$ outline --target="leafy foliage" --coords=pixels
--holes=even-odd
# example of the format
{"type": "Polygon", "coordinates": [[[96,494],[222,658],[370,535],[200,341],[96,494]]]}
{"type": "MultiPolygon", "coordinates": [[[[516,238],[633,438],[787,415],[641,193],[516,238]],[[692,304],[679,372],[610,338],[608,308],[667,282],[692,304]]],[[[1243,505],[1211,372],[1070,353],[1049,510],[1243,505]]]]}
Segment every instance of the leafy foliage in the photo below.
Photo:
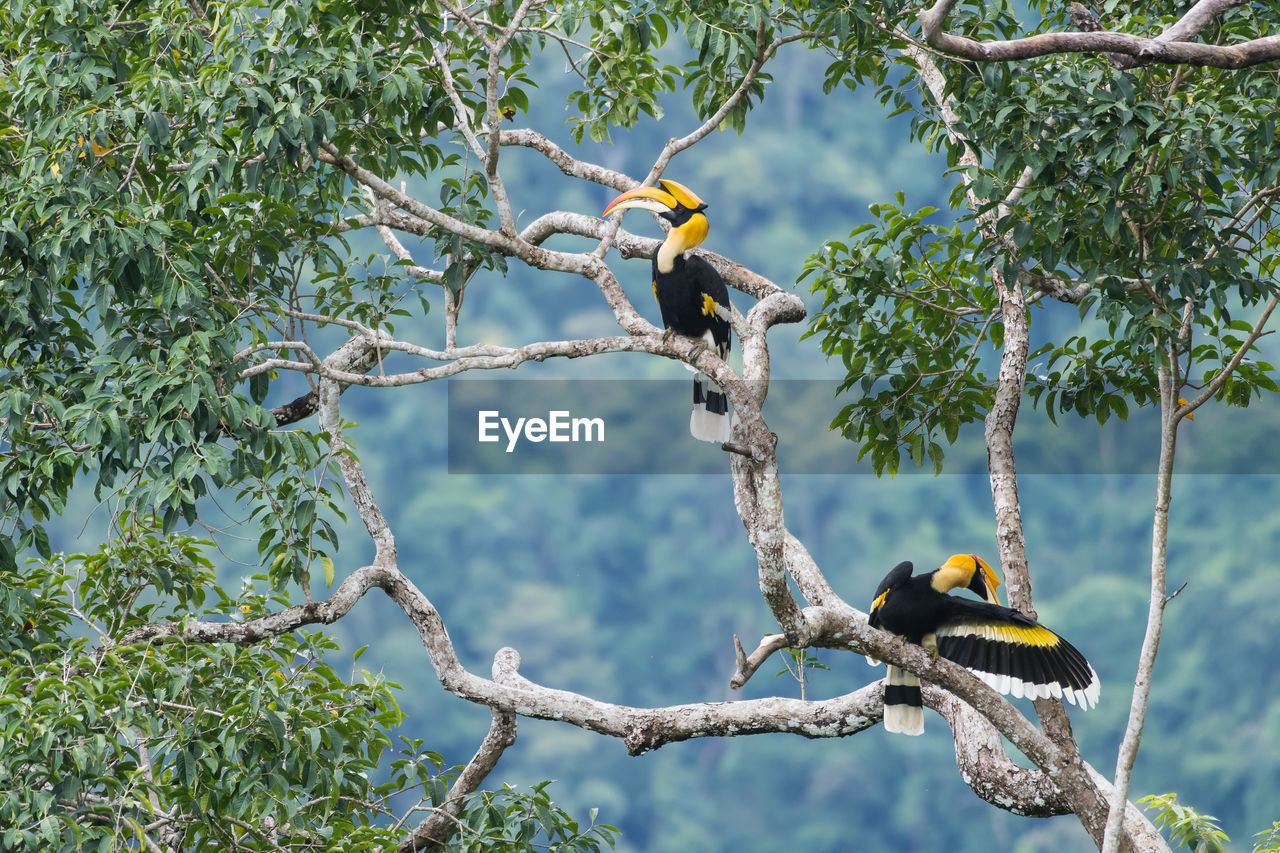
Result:
{"type": "Polygon", "coordinates": [[[1178,847],[1184,847],[1192,853],[1225,853],[1225,844],[1229,839],[1218,826],[1215,817],[1198,813],[1195,809],[1178,802],[1176,794],[1170,793],[1161,795],[1152,795],[1142,798],[1138,802],[1156,813],[1155,822],[1158,828],[1169,832],[1171,842],[1178,847]]]}
{"type": "MultiPolygon", "coordinates": [[[[13,203],[0,216],[0,382],[0,604],[3,608],[5,775],[31,777],[30,797],[6,802],[4,848],[82,849],[145,843],[157,832],[189,849],[324,845],[356,850],[392,838],[390,792],[440,788],[453,771],[385,758],[399,714],[387,682],[360,674],[343,681],[325,661],[337,648],[325,635],[283,636],[244,646],[131,645],[123,640],[153,623],[256,618],[288,604],[318,566],[331,584],[345,515],[326,434],[280,427],[268,404],[299,388],[271,368],[251,369],[264,354],[305,366],[339,333],[417,321],[432,301],[397,261],[357,254],[348,241],[350,211],[369,208],[335,161],[348,153],[391,178],[429,180],[448,224],[420,235],[456,296],[480,269],[507,274],[506,255],[473,235],[495,223],[493,188],[468,139],[530,112],[531,63],[546,50],[564,51],[578,78],[571,136],[596,140],[662,112],[660,96],[686,88],[703,117],[740,84],[771,24],[766,5],[667,8],[595,0],[534,6],[494,59],[500,74],[489,76],[490,49],[520,5],[509,1],[462,13],[447,4],[343,0],[120,3],[116,0],[18,0],[0,7],[0,193],[13,203]],[[216,584],[206,542],[181,531],[203,524],[224,544],[228,538],[210,522],[212,504],[253,529],[258,561],[251,582],[234,595],[216,584]],[[82,499],[85,484],[103,506],[115,538],[96,551],[67,557],[55,551],[46,527],[82,499]],[[660,49],[680,29],[698,54],[696,63],[671,64],[660,49]],[[227,819],[214,827],[192,818],[210,812],[227,819]]],[[[607,826],[578,827],[537,788],[531,794],[499,793],[468,806],[481,834],[528,846],[531,814],[543,839],[562,849],[597,849],[613,839],[607,826]]],[[[769,76],[764,74],[723,122],[741,131],[769,76]]]]}
{"type": "Polygon", "coordinates": [[[1275,853],[1275,851],[1280,850],[1280,820],[1273,823],[1271,828],[1258,833],[1255,837],[1257,839],[1254,844],[1253,853],[1275,853]]]}
{"type": "Polygon", "coordinates": [[[140,526],[96,552],[29,563],[20,578],[5,572],[4,588],[22,591],[4,607],[6,647],[0,662],[0,773],[25,780],[20,793],[4,800],[0,822],[5,850],[106,850],[155,838],[180,839],[186,850],[299,849],[326,842],[361,850],[396,836],[378,822],[393,788],[372,781],[390,742],[386,729],[402,719],[387,682],[369,674],[347,683],[325,662],[337,646],[323,635],[286,635],[250,646],[120,642],[133,629],[153,621],[216,617],[236,619],[259,614],[280,598],[259,593],[251,582],[233,599],[216,587],[211,563],[204,553],[211,543],[140,526]]]}
{"type": "Polygon", "coordinates": [[[831,241],[807,261],[800,280],[813,275],[812,290],[824,293],[822,310],[812,321],[805,337],[820,335],[823,353],[839,358],[846,373],[839,390],[858,389],[858,401],[844,406],[831,426],[859,445],[859,458],[870,452],[874,469],[894,474],[899,469],[899,443],[916,465],[924,465],[926,454],[940,473],[944,454],[939,437],[953,443],[962,425],[982,418],[992,382],[978,368],[983,343],[999,346],[999,326],[992,323],[999,311],[982,266],[974,260],[979,247],[976,235],[925,221],[938,211],[928,208],[912,212],[904,209],[905,198],[899,193],[895,204],[872,205],[874,221],[853,230],[849,242],[831,241]],[[894,435],[896,442],[879,440],[894,435]]]}
{"type": "Polygon", "coordinates": [[[619,831],[610,825],[596,823],[597,810],[591,809],[588,826],[583,827],[567,813],[552,802],[546,790],[550,783],[544,782],[533,786],[527,793],[505,785],[499,790],[483,792],[469,801],[459,816],[465,827],[448,845],[446,849],[476,853],[523,853],[535,850],[546,850],[558,853],[597,853],[604,849],[613,849],[619,831]]]}

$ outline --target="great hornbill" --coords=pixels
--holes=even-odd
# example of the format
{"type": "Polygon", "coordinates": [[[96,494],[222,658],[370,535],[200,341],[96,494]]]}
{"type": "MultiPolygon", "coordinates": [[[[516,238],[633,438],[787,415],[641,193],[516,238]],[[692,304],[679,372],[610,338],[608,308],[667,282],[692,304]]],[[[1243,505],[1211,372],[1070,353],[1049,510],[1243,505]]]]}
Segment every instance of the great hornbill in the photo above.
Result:
{"type": "MultiPolygon", "coordinates": [[[[1014,609],[1000,606],[994,589],[1001,583],[990,565],[974,554],[955,554],[934,572],[913,577],[911,562],[900,562],[880,583],[871,606],[869,625],[894,633],[970,670],[995,690],[1016,697],[1065,699],[1086,709],[1097,703],[1100,685],[1093,668],[1076,648],[1052,631],[1014,609]],[[981,602],[950,595],[950,590],[967,588],[985,600],[981,602]]],[[[915,735],[923,732],[922,699],[918,677],[890,663],[887,674],[884,704],[885,731],[915,735]]]]}
{"type": "MultiPolygon", "coordinates": [[[[706,238],[710,226],[704,211],[708,206],[686,186],[671,180],[661,179],[662,188],[642,187],[625,192],[610,202],[602,215],[629,208],[639,208],[656,213],[671,224],[668,235],[652,258],[653,288],[665,328],[670,332],[697,339],[712,347],[721,359],[727,360],[730,350],[730,305],[726,286],[720,274],[702,257],[687,253],[706,238]]],[[[720,443],[728,441],[732,424],[728,400],[722,390],[705,375],[695,370],[693,406],[689,429],[695,438],[720,443]]]]}

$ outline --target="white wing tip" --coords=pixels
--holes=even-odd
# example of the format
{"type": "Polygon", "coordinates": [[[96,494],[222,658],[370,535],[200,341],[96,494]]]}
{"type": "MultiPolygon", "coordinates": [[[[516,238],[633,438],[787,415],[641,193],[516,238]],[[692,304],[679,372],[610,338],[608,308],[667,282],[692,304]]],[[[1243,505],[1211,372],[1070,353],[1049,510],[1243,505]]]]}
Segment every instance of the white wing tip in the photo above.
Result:
{"type": "Polygon", "coordinates": [[[968,670],[994,690],[1002,694],[1018,698],[1057,698],[1087,710],[1097,705],[1100,693],[1100,683],[1095,672],[1091,671],[1092,679],[1088,686],[1082,689],[1064,687],[1060,682],[1039,683],[1027,682],[1009,675],[1002,675],[975,670],[968,670]]]}

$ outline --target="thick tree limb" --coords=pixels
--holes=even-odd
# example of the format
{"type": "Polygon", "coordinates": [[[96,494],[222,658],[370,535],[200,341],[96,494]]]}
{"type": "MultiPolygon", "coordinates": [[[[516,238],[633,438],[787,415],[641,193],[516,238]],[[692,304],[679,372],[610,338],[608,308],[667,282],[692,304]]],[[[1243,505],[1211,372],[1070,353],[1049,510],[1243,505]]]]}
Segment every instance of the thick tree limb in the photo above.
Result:
{"type": "Polygon", "coordinates": [[[1280,60],[1280,36],[1268,36],[1233,45],[1212,45],[1187,41],[1212,20],[1230,8],[1243,4],[1246,0],[1201,0],[1182,19],[1154,39],[1113,32],[1052,32],[1011,40],[979,41],[945,32],[943,28],[946,18],[959,0],[939,0],[931,7],[918,13],[924,41],[932,48],[953,57],[981,62],[1009,62],[1071,52],[1096,52],[1132,57],[1132,65],[1168,64],[1237,69],[1280,60]]]}
{"type": "MultiPolygon", "coordinates": [[[[952,690],[1039,767],[1019,775],[1010,764],[1002,778],[986,781],[988,799],[1026,814],[1045,807],[1049,791],[1038,781],[1022,786],[1033,794],[1024,802],[1012,793],[1035,772],[1052,779],[1071,810],[1100,814],[1098,788],[1075,752],[1051,741],[1006,701],[971,674],[946,660],[931,660],[924,650],[866,626],[866,616],[842,603],[828,585],[810,556],[786,529],[773,435],[759,413],[771,371],[766,333],[774,324],[803,318],[803,304],[795,296],[725,260],[710,258],[732,284],[759,299],[745,317],[734,318],[744,352],[741,378],[712,356],[682,350],[680,341],[660,341],[655,328],[638,316],[602,260],[606,247],[616,241],[622,253],[648,256],[658,243],[618,232],[616,224],[572,213],[548,213],[517,234],[482,229],[454,219],[401,193],[345,155],[328,148],[321,156],[406,215],[396,220],[430,236],[444,230],[540,268],[574,273],[596,281],[627,336],[574,342],[547,342],[498,351],[451,347],[440,353],[417,348],[418,355],[447,361],[438,367],[392,376],[359,377],[284,359],[256,366],[252,370],[285,368],[321,373],[326,389],[347,382],[388,386],[437,379],[467,369],[510,366],[538,358],[615,351],[644,351],[679,358],[711,375],[729,394],[740,416],[733,440],[747,452],[731,458],[735,504],[756,553],[760,591],[783,632],[781,642],[799,647],[814,645],[875,654],[952,690]],[[555,233],[574,233],[601,241],[591,255],[546,251],[540,244],[555,233]],[[788,586],[792,577],[808,600],[822,606],[801,607],[788,586]]],[[[465,699],[524,716],[559,720],[623,740],[632,754],[695,737],[783,730],[814,738],[853,734],[880,720],[883,693],[877,684],[819,704],[776,699],[729,703],[700,703],[653,709],[629,708],[538,685],[517,676],[515,651],[500,652],[510,677],[486,680],[461,667],[436,608],[395,568],[393,560],[358,571],[386,570],[376,584],[393,599],[419,631],[441,685],[465,699]]],[[[975,780],[997,767],[1002,756],[979,747],[957,750],[957,761],[975,780]]],[[[583,164],[565,157],[530,134],[519,134],[504,140],[535,148],[571,173],[584,172],[583,164]]],[[[715,126],[711,123],[664,148],[649,179],[655,178],[687,139],[690,145],[715,126]]],[[[739,674],[743,682],[770,652],[762,646],[753,656],[741,655],[739,674]]],[[[506,131],[490,126],[488,145],[503,144],[506,131]]],[[[971,730],[958,711],[951,713],[959,732],[971,730]]],[[[371,523],[358,499],[356,504],[372,534],[382,521],[371,523]]],[[[378,210],[368,224],[391,224],[391,210],[381,222],[378,210]]],[[[337,393],[329,394],[335,410],[324,422],[336,424],[337,393]]],[[[414,353],[414,347],[392,343],[388,347],[414,353]]],[[[617,181],[614,175],[596,174],[602,183],[617,181]]],[[[757,32],[757,50],[767,47],[757,32]]],[[[1007,203],[1017,203],[1017,186],[1007,203]]]]}
{"type": "Polygon", "coordinates": [[[788,531],[786,535],[785,556],[788,571],[804,597],[810,604],[821,607],[826,607],[843,603],[830,585],[803,543],[788,531]]]}
{"type": "MultiPolygon", "coordinates": [[[[537,685],[518,675],[519,655],[507,648],[497,654],[492,681],[467,672],[459,663],[440,616],[424,595],[393,566],[366,566],[351,573],[327,601],[308,603],[243,623],[158,624],[130,633],[121,642],[165,641],[254,643],[311,624],[332,622],[346,614],[365,592],[377,587],[387,593],[418,629],[441,684],[463,698],[511,713],[568,723],[622,740],[633,755],[692,738],[784,731],[810,738],[849,736],[866,729],[881,719],[884,690],[879,680],[842,697],[816,702],[777,698],[731,702],[709,702],[654,708],[637,708],[596,701],[580,695],[537,685]]],[[[809,609],[804,612],[812,634],[825,645],[869,653],[905,666],[932,682],[945,684],[955,696],[936,688],[926,688],[926,701],[967,734],[973,727],[955,722],[961,713],[956,696],[973,706],[1066,791],[1081,784],[1086,768],[1074,764],[1007,701],[970,673],[944,659],[933,661],[924,649],[866,626],[865,615],[851,608],[809,609]]],[[[999,778],[983,782],[989,799],[1017,812],[1031,814],[1043,809],[1048,783],[1036,780],[1031,793],[1017,784],[1034,778],[1001,761],[999,752],[983,753],[987,740],[971,749],[961,749],[956,756],[966,780],[978,780],[992,767],[1000,767],[999,778]]],[[[493,757],[491,749],[476,759],[478,770],[493,757]]]]}
{"type": "Polygon", "coordinates": [[[1020,767],[1008,759],[996,728],[972,708],[947,691],[931,684],[923,684],[924,703],[938,712],[951,728],[955,746],[957,767],[963,780],[983,800],[1004,810],[1027,817],[1046,817],[1071,813],[1071,805],[1060,788],[1049,775],[1039,770],[1020,767]]]}
{"type": "MultiPolygon", "coordinates": [[[[418,629],[441,684],[461,697],[509,713],[561,721],[622,739],[633,754],[690,738],[786,731],[808,737],[850,736],[880,720],[883,696],[879,682],[842,697],[817,703],[786,699],[768,699],[729,703],[715,702],[646,709],[602,703],[577,694],[539,686],[518,675],[518,654],[508,649],[497,654],[493,680],[470,674],[459,662],[439,614],[424,595],[394,566],[394,550],[379,548],[385,563],[360,568],[344,579],[328,600],[300,605],[249,622],[158,624],[129,633],[121,642],[166,641],[254,643],[311,624],[332,622],[344,616],[366,592],[376,587],[387,593],[418,629]]],[[[808,608],[799,615],[804,633],[818,645],[869,653],[911,669],[930,681],[942,684],[993,722],[998,731],[1069,792],[1090,781],[1085,769],[1033,727],[1011,704],[965,670],[945,660],[932,660],[924,649],[867,626],[865,615],[839,603],[833,607],[808,608]]],[[[1000,761],[1000,756],[980,746],[958,747],[957,760],[967,781],[984,797],[1018,813],[1034,814],[1047,807],[1046,784],[1000,761]],[[1020,800],[1013,796],[1018,790],[1035,792],[1020,800]],[[991,779],[991,767],[1004,768],[991,779]]],[[[375,537],[382,517],[375,504],[361,499],[363,476],[356,461],[342,467],[359,512],[375,537]]],[[[948,694],[930,689],[928,701],[965,733],[973,727],[956,723],[958,711],[948,703],[948,694]]],[[[330,382],[326,382],[326,406],[336,399],[330,382]]],[[[336,423],[336,413],[325,411],[325,424],[336,423]]],[[[477,757],[477,771],[489,759],[477,757]]],[[[795,554],[793,564],[808,556],[795,554]]]]}

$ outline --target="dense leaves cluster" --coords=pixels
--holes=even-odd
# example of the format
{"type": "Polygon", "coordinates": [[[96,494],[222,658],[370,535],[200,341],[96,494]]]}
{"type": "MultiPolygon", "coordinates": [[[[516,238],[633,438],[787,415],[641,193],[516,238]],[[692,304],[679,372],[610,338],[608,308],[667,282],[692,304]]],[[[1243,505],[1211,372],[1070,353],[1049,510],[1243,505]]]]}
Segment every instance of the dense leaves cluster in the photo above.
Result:
{"type": "Polygon", "coordinates": [[[324,137],[393,136],[385,124],[365,129],[358,107],[375,92],[368,79],[389,62],[369,45],[360,46],[364,24],[333,28],[318,41],[319,8],[303,3],[262,15],[255,7],[221,4],[214,17],[198,17],[186,3],[156,4],[141,14],[123,4],[15,3],[1,9],[5,82],[0,88],[0,179],[5,197],[25,199],[0,220],[0,273],[13,295],[0,309],[5,344],[2,363],[5,472],[0,511],[20,535],[0,538],[10,568],[16,547],[43,542],[36,523],[61,510],[77,473],[93,472],[99,496],[111,496],[123,511],[156,512],[168,527],[197,518],[196,501],[220,487],[275,475],[281,457],[311,467],[316,460],[270,431],[275,422],[237,380],[237,353],[246,340],[265,339],[268,331],[254,307],[286,297],[306,266],[334,258],[332,248],[316,239],[341,196],[341,180],[314,168],[312,157],[324,137]]]}
{"type": "Polygon", "coordinates": [[[521,853],[532,849],[547,850],[553,853],[593,853],[612,848],[619,830],[609,825],[596,823],[596,809],[590,810],[588,826],[583,827],[566,812],[552,802],[547,791],[549,783],[544,782],[533,786],[527,793],[505,785],[495,791],[487,791],[468,801],[460,817],[464,827],[449,849],[474,853],[521,853]]]}
{"type": "Polygon", "coordinates": [[[145,839],[180,839],[185,850],[276,849],[276,839],[295,837],[300,846],[341,841],[353,851],[395,836],[374,825],[406,778],[375,784],[381,758],[391,745],[386,729],[402,718],[385,681],[372,675],[345,681],[323,659],[336,648],[324,635],[288,635],[252,646],[122,642],[131,630],[152,621],[204,617],[246,620],[281,603],[247,583],[234,598],[218,589],[206,551],[210,543],[183,536],[166,537],[141,525],[98,551],[28,565],[20,577],[6,571],[0,676],[0,774],[24,781],[4,799],[0,842],[6,850],[105,850],[142,845],[145,839]]]}
{"type": "Polygon", "coordinates": [[[807,261],[800,280],[813,275],[812,288],[825,291],[826,299],[805,336],[821,335],[822,350],[830,357],[839,358],[846,373],[840,391],[857,390],[857,401],[844,406],[831,426],[858,443],[860,456],[870,453],[875,471],[897,472],[900,444],[916,465],[923,465],[927,454],[937,472],[942,469],[943,449],[938,437],[954,443],[961,426],[978,418],[986,400],[989,381],[981,370],[982,356],[998,345],[1001,326],[993,322],[995,296],[976,256],[980,249],[978,236],[959,227],[927,223],[938,211],[928,208],[913,212],[902,209],[905,199],[900,193],[895,204],[874,204],[870,210],[875,220],[852,231],[849,242],[831,241],[807,261]]]}
{"type": "MultiPolygon", "coordinates": [[[[410,313],[405,300],[419,288],[375,259],[354,263],[335,229],[349,207],[366,208],[339,170],[318,162],[322,152],[353,152],[387,176],[429,175],[438,183],[441,214],[487,228],[494,217],[485,174],[460,134],[487,132],[491,94],[501,115],[514,120],[528,111],[529,65],[535,50],[563,49],[582,84],[573,95],[577,137],[605,138],[610,126],[629,127],[643,114],[660,115],[659,94],[689,86],[703,115],[737,87],[769,22],[763,4],[665,11],[644,4],[574,3],[536,8],[498,58],[502,85],[491,93],[486,42],[497,38],[519,4],[495,3],[463,22],[442,4],[308,2],[283,4],[155,2],[139,8],[109,0],[82,3],[23,0],[0,8],[0,188],[5,198],[25,200],[0,214],[0,273],[12,294],[0,308],[3,338],[0,452],[6,453],[0,512],[13,531],[0,533],[0,560],[12,568],[17,550],[44,542],[39,522],[62,511],[72,482],[84,472],[125,511],[158,513],[168,527],[197,518],[197,500],[219,489],[265,479],[316,461],[272,432],[272,418],[259,408],[272,386],[268,372],[239,381],[246,357],[276,341],[283,356],[315,358],[287,341],[307,341],[305,316],[339,318],[375,329],[410,313]],[[699,56],[682,68],[659,62],[657,48],[681,25],[699,56]],[[256,461],[286,457],[273,475],[256,461]]],[[[487,245],[439,229],[425,235],[455,293],[480,266],[506,271],[506,259],[487,245]]],[[[316,499],[299,479],[285,496],[249,490],[260,509],[286,517],[307,516],[282,502],[316,499]]],[[[272,560],[310,534],[301,527],[264,547],[272,560]]],[[[741,130],[750,96],[724,120],[741,130]]],[[[307,566],[296,561],[280,577],[302,579],[307,566]]]]}

